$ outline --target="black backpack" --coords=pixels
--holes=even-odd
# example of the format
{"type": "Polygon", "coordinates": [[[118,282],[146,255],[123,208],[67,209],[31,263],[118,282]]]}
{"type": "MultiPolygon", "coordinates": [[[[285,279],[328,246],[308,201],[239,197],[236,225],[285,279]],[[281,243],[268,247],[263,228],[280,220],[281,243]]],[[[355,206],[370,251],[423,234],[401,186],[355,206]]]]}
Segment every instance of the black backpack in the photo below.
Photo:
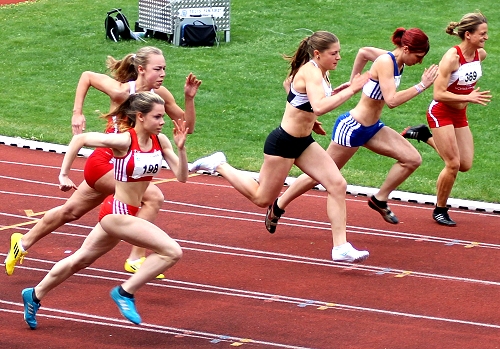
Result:
{"type": "Polygon", "coordinates": [[[208,25],[199,20],[195,20],[192,24],[186,24],[182,25],[180,36],[180,46],[214,46],[216,39],[216,25],[208,25]]]}

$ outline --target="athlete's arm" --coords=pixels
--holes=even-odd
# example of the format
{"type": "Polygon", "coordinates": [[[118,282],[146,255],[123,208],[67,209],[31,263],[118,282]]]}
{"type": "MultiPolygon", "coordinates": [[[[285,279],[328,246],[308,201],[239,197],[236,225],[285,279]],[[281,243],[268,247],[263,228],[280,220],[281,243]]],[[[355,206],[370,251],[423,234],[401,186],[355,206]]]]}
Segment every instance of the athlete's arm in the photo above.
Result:
{"type": "Polygon", "coordinates": [[[59,177],[60,184],[59,186],[62,191],[67,191],[71,189],[77,189],[76,185],[69,179],[69,174],[72,164],[77,156],[80,149],[85,146],[92,147],[98,147],[111,148],[115,151],[122,153],[126,153],[130,145],[130,135],[128,132],[117,134],[107,134],[94,132],[91,132],[74,135],[68,146],[67,152],[65,153],[61,167],[59,177]]]}
{"type": "Polygon", "coordinates": [[[373,62],[377,58],[383,54],[389,52],[386,50],[374,47],[364,47],[359,49],[354,61],[350,79],[351,82],[356,74],[361,74],[364,68],[369,61],[373,62]]]}
{"type": "Polygon", "coordinates": [[[85,117],[83,114],[83,107],[84,101],[90,87],[93,87],[107,94],[112,100],[116,99],[116,96],[121,93],[121,89],[122,83],[119,82],[107,75],[89,71],[85,71],[81,75],[76,89],[75,96],[72,120],[72,128],[73,134],[80,134],[85,130],[86,124],[85,117]]]}
{"type": "Polygon", "coordinates": [[[163,157],[179,182],[186,182],[188,177],[188,164],[185,143],[188,131],[185,122],[181,120],[174,121],[174,126],[173,131],[174,139],[177,149],[177,155],[175,152],[169,139],[163,134],[159,134],[158,137],[162,150],[163,157]]]}

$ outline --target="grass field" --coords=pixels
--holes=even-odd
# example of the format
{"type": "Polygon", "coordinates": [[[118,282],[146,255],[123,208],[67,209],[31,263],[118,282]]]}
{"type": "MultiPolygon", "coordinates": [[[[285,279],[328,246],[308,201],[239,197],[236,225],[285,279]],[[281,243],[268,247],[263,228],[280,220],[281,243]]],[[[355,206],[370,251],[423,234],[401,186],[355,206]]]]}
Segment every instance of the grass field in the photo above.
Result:
{"type": "MultiPolygon", "coordinates": [[[[68,143],[71,137],[70,122],[76,85],[81,73],[86,70],[105,72],[105,61],[107,54],[119,58],[145,45],[159,46],[167,59],[167,77],[164,84],[176,97],[182,107],[184,77],[191,71],[204,81],[196,98],[197,122],[195,133],[188,140],[189,160],[221,149],[235,167],[258,172],[262,161],[262,150],[265,136],[280,123],[285,104],[282,82],[287,73],[287,63],[281,55],[293,53],[301,39],[316,30],[328,30],[340,37],[342,60],[337,70],[331,74],[333,85],[349,80],[351,66],[358,48],[371,45],[392,50],[391,35],[396,27],[421,27],[430,37],[431,49],[422,65],[406,68],[400,88],[406,88],[418,82],[425,67],[438,62],[444,52],[459,41],[443,32],[449,21],[458,21],[463,14],[479,9],[489,18],[489,40],[485,46],[489,56],[483,65],[483,77],[477,86],[492,91],[493,99],[488,107],[469,105],[469,120],[475,140],[476,155],[473,169],[466,174],[459,174],[452,197],[494,202],[500,201],[499,154],[495,149],[500,140],[497,94],[500,74],[498,60],[500,48],[498,36],[500,7],[490,0],[478,0],[472,5],[446,0],[437,2],[432,0],[415,1],[321,0],[311,1],[231,0],[231,42],[210,48],[180,48],[159,40],[113,42],[105,39],[104,22],[107,11],[119,6],[132,24],[138,19],[138,1],[41,0],[0,7],[1,38],[0,43],[0,64],[2,80],[0,87],[0,134],[63,144],[68,143]]],[[[349,184],[379,187],[393,162],[361,149],[342,171],[349,184]]],[[[398,189],[406,191],[433,194],[436,179],[443,165],[440,159],[428,145],[414,143],[424,158],[422,166],[398,189]]],[[[432,91],[426,92],[396,109],[383,111],[382,119],[387,125],[399,131],[410,124],[425,123],[425,111],[432,97],[432,91]]],[[[84,109],[89,131],[101,131],[103,126],[96,116],[109,109],[109,100],[101,93],[93,89],[89,94],[84,109]]],[[[320,118],[329,134],[337,116],[353,107],[358,99],[358,95],[338,109],[320,118]]],[[[315,136],[316,140],[326,148],[330,137],[315,136]]],[[[299,170],[294,168],[292,176],[299,175],[299,170]]]]}

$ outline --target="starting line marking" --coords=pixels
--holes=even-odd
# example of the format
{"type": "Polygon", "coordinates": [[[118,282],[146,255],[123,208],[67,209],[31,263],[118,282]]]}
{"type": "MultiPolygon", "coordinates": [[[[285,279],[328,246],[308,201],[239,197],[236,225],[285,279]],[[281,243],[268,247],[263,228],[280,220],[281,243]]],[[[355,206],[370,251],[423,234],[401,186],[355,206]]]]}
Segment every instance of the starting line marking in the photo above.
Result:
{"type": "MultiPolygon", "coordinates": [[[[153,184],[157,184],[171,182],[177,182],[177,179],[175,178],[168,178],[170,179],[166,179],[154,181],[150,182],[153,184]]],[[[188,179],[189,178],[201,175],[197,173],[194,174],[192,174],[188,175],[188,179]]]]}
{"type": "Polygon", "coordinates": [[[14,228],[26,225],[35,224],[40,220],[38,219],[30,221],[29,221],[12,225],[1,227],[0,230],[5,230],[14,228]]]}
{"type": "Polygon", "coordinates": [[[44,215],[47,211],[36,212],[36,214],[33,210],[29,209],[28,210],[24,210],[25,214],[29,217],[31,217],[40,215],[44,215]]]}

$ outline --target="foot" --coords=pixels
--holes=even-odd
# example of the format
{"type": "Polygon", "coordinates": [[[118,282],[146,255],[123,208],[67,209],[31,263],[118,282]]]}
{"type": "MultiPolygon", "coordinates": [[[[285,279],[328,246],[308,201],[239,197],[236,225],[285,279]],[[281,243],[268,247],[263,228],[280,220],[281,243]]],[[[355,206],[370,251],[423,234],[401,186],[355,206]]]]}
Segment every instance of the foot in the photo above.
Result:
{"type": "Polygon", "coordinates": [[[369,251],[359,251],[354,248],[351,244],[347,242],[339,246],[334,247],[332,250],[332,260],[338,262],[345,262],[356,263],[361,262],[365,260],[369,257],[369,251]]]}
{"type": "Polygon", "coordinates": [[[34,288],[27,288],[22,291],[22,295],[24,306],[24,320],[32,330],[36,329],[37,325],[36,314],[41,305],[41,304],[34,301],[33,296],[34,288]]]}
{"type": "Polygon", "coordinates": [[[118,307],[121,314],[130,321],[135,324],[140,324],[142,320],[139,314],[137,313],[135,305],[135,298],[130,298],[120,295],[119,290],[118,292],[120,286],[116,286],[118,287],[113,288],[110,294],[111,297],[118,307]]]}
{"type": "Polygon", "coordinates": [[[5,271],[8,276],[12,275],[14,271],[16,263],[18,262],[22,264],[24,257],[28,252],[22,252],[20,248],[20,241],[24,234],[19,233],[15,233],[11,235],[11,240],[10,249],[4,263],[5,265],[5,271]]]}
{"type": "Polygon", "coordinates": [[[388,206],[384,207],[382,207],[376,204],[374,200],[373,201],[374,196],[373,196],[369,199],[368,203],[369,207],[380,213],[384,220],[388,222],[388,223],[395,224],[399,223],[398,219],[392,212],[389,208],[388,206]]]}
{"type": "MultiPolygon", "coordinates": [[[[146,257],[141,257],[140,259],[132,262],[128,259],[126,261],[124,265],[124,269],[128,272],[132,273],[136,273],[144,261],[145,261],[146,257]]],[[[156,276],[156,279],[164,279],[166,275],[162,274],[158,274],[160,275],[156,276]]]]}
{"type": "MultiPolygon", "coordinates": [[[[281,215],[279,215],[279,216],[275,214],[273,209],[273,205],[270,205],[268,208],[265,219],[265,226],[269,233],[273,234],[276,230],[277,225],[281,215]]],[[[284,211],[282,211],[283,215],[284,211]]]]}
{"type": "Polygon", "coordinates": [[[193,162],[189,167],[189,172],[193,172],[201,170],[207,171],[210,173],[216,172],[217,167],[222,164],[226,162],[226,158],[223,152],[217,152],[209,156],[201,158],[193,162]]]}
{"type": "Polygon", "coordinates": [[[420,125],[411,127],[411,126],[407,127],[401,134],[404,138],[411,139],[413,139],[424,142],[428,142],[426,141],[433,136],[428,126],[422,124],[420,125]]]}
{"type": "Polygon", "coordinates": [[[446,209],[438,210],[434,210],[433,214],[433,218],[438,224],[448,226],[456,226],[456,222],[452,220],[449,216],[448,212],[448,208],[444,208],[446,209]]]}

